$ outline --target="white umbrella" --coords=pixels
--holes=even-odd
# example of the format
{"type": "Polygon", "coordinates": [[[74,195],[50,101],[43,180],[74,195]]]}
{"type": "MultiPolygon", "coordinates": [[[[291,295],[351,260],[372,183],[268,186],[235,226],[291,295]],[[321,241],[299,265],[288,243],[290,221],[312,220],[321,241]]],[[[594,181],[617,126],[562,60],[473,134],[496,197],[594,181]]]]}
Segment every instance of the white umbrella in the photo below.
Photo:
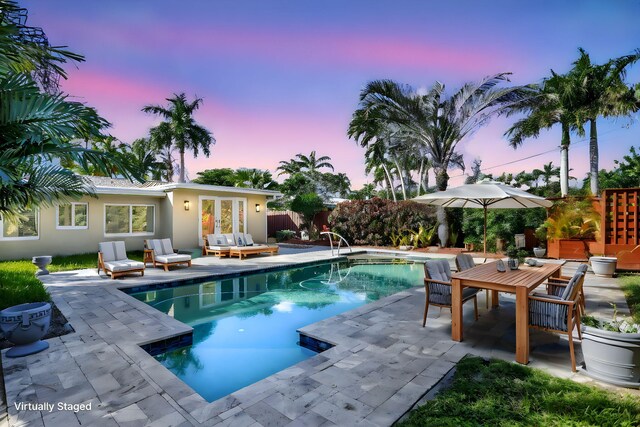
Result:
{"type": "Polygon", "coordinates": [[[467,184],[434,193],[419,196],[413,199],[414,201],[437,206],[457,208],[480,208],[484,209],[484,251],[486,254],[487,209],[516,209],[521,208],[552,207],[552,202],[524,191],[498,182],[490,181],[482,181],[475,184],[467,184]]]}

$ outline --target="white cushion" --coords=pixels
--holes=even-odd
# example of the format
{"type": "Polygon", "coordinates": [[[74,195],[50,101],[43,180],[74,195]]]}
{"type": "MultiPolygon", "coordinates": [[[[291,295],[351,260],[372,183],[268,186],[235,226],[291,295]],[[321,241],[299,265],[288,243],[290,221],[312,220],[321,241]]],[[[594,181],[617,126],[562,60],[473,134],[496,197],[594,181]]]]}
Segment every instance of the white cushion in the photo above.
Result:
{"type": "Polygon", "coordinates": [[[246,246],[253,246],[254,244],[254,242],[252,238],[251,234],[246,234],[244,235],[245,239],[246,246]]]}
{"type": "Polygon", "coordinates": [[[154,251],[154,255],[160,255],[164,254],[162,246],[161,241],[160,239],[148,239],[147,241],[147,245],[148,249],[150,249],[154,251]]]}
{"type": "Polygon", "coordinates": [[[164,264],[178,262],[184,262],[189,261],[191,260],[191,256],[186,254],[171,254],[169,255],[161,255],[155,256],[156,263],[157,262],[162,263],[164,264]]]}
{"type": "Polygon", "coordinates": [[[257,249],[261,249],[268,248],[270,247],[268,245],[258,244],[257,245],[249,246],[234,246],[233,249],[236,250],[242,251],[245,250],[249,251],[257,249]]]}
{"type": "Polygon", "coordinates": [[[110,261],[114,261],[116,260],[115,251],[113,244],[113,242],[103,242],[99,243],[99,250],[102,254],[102,258],[104,262],[110,261]]]}
{"type": "Polygon", "coordinates": [[[228,245],[221,246],[219,245],[215,245],[211,246],[206,247],[210,250],[221,251],[230,249],[230,246],[228,245]]]}
{"type": "Polygon", "coordinates": [[[114,272],[118,272],[144,269],[144,263],[127,259],[120,260],[114,261],[104,262],[104,265],[107,270],[114,272]]]}
{"type": "Polygon", "coordinates": [[[161,244],[163,249],[163,254],[165,255],[174,254],[174,250],[172,246],[171,240],[168,238],[166,238],[161,240],[161,244]]]}
{"type": "Polygon", "coordinates": [[[217,234],[218,235],[210,234],[208,235],[207,236],[207,240],[210,245],[219,246],[227,246],[230,244],[229,243],[225,235],[217,234]]]}
{"type": "Polygon", "coordinates": [[[103,242],[99,243],[99,250],[103,256],[103,261],[108,261],[127,260],[126,250],[124,241],[117,241],[113,242],[103,242]]]}

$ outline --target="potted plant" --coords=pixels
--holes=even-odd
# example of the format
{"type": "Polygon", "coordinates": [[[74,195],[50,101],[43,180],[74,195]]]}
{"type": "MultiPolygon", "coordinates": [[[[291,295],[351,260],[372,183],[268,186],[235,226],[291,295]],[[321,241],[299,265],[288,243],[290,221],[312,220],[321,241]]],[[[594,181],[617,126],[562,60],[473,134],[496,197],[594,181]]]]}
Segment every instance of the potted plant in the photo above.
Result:
{"type": "Polygon", "coordinates": [[[612,277],[615,273],[617,265],[617,258],[615,257],[594,256],[589,258],[590,263],[593,271],[596,276],[605,277],[612,277]]]}
{"type": "Polygon", "coordinates": [[[550,210],[550,215],[543,225],[547,230],[548,241],[547,248],[548,256],[554,258],[585,260],[590,257],[590,245],[595,244],[600,231],[600,215],[594,207],[591,199],[578,200],[569,198],[555,203],[550,210]]]}
{"type": "Polygon", "coordinates": [[[535,230],[535,234],[538,241],[538,246],[534,247],[533,251],[536,258],[540,258],[544,257],[546,253],[547,231],[547,227],[543,224],[535,230]]]}
{"type": "Polygon", "coordinates": [[[585,371],[590,377],[619,386],[640,388],[640,325],[633,322],[631,318],[617,319],[617,309],[614,304],[614,311],[613,320],[607,321],[588,316],[582,317],[582,350],[585,361],[584,365],[585,371]]]}
{"type": "Polygon", "coordinates": [[[526,254],[526,251],[522,251],[514,246],[509,246],[505,253],[508,258],[507,262],[510,269],[514,270],[518,269],[520,262],[524,262],[524,258],[526,254]]]}

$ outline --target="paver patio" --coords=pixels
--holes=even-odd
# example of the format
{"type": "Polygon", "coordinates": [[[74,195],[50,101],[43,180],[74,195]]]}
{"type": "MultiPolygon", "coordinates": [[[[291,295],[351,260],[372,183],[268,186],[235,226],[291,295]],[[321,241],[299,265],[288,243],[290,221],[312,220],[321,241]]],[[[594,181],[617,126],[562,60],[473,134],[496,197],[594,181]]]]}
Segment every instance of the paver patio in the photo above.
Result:
{"type": "MultiPolygon", "coordinates": [[[[408,290],[303,328],[304,334],[335,344],[333,348],[212,403],[206,401],[141,349],[139,345],[190,332],[191,328],[118,290],[119,287],[198,276],[230,273],[333,258],[329,250],[297,254],[235,260],[208,258],[196,259],[191,269],[177,269],[167,273],[149,268],[143,278],[129,278],[114,281],[96,277],[95,272],[86,271],[52,274],[45,279],[54,301],[75,329],[75,333],[49,340],[50,350],[18,360],[2,357],[10,426],[103,425],[107,426],[230,425],[236,426],[307,425],[390,425],[405,413],[465,355],[470,354],[513,361],[515,353],[514,298],[501,294],[501,308],[488,311],[481,300],[480,319],[474,323],[471,309],[465,310],[465,341],[458,343],[450,339],[450,312],[431,308],[426,328],[421,327],[424,293],[423,287],[408,290]],[[13,402],[92,403],[92,411],[17,411],[13,402]]],[[[586,376],[571,373],[567,340],[552,334],[531,330],[531,366],[582,382],[592,382],[586,376]]],[[[622,312],[627,311],[625,300],[614,279],[601,279],[589,274],[585,282],[588,313],[609,316],[614,301],[622,312]]],[[[563,272],[570,275],[575,265],[566,265],[563,272]]],[[[578,360],[582,357],[577,344],[578,360]]]]}

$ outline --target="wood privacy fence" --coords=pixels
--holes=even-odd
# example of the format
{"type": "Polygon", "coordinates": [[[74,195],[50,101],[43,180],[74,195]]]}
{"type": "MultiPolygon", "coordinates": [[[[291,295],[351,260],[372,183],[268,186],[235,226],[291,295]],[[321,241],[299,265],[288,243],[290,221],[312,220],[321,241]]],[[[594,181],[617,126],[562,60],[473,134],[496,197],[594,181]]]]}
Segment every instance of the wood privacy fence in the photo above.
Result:
{"type": "Polygon", "coordinates": [[[640,214],[638,206],[640,202],[640,188],[630,188],[628,189],[610,189],[604,190],[600,201],[601,209],[601,243],[604,247],[602,252],[608,256],[618,256],[618,268],[640,270],[640,214]]]}
{"type": "MultiPolygon", "coordinates": [[[[292,211],[267,211],[267,233],[269,237],[275,237],[277,231],[286,230],[292,230],[299,234],[301,226],[303,222],[301,215],[292,211]]],[[[315,227],[319,230],[321,230],[325,224],[328,228],[328,218],[331,212],[329,211],[322,211],[315,216],[314,223],[315,227]]]]}

